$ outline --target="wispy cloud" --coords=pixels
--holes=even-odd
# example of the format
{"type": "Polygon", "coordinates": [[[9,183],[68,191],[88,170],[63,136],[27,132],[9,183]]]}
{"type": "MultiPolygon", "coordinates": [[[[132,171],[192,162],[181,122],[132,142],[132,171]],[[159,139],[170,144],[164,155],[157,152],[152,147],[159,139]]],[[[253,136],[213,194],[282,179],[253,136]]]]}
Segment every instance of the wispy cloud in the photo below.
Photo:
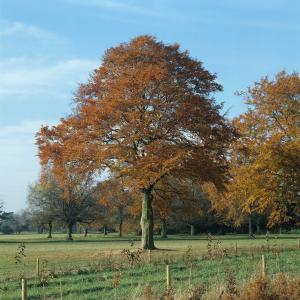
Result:
{"type": "Polygon", "coordinates": [[[39,27],[32,24],[28,23],[19,22],[18,20],[10,21],[0,18],[0,41],[1,57],[9,57],[13,54],[15,56],[23,56],[36,57],[36,55],[41,53],[45,56],[51,57],[55,57],[62,49],[69,49],[70,41],[66,37],[59,34],[55,32],[50,31],[42,27],[39,27]]]}
{"type": "Polygon", "coordinates": [[[86,80],[90,72],[99,65],[99,62],[88,59],[79,59],[77,58],[59,62],[52,64],[41,59],[15,58],[11,58],[0,61],[0,99],[6,100],[1,96],[14,95],[31,95],[48,92],[49,93],[60,93],[64,90],[71,90],[75,88],[77,83],[86,80]]]}
{"type": "Polygon", "coordinates": [[[295,23],[285,23],[279,20],[270,21],[269,19],[268,21],[261,19],[250,19],[243,18],[245,19],[233,19],[229,20],[217,21],[219,23],[223,25],[237,26],[241,27],[257,29],[273,30],[273,31],[277,30],[290,31],[300,31],[300,27],[295,23]]]}
{"type": "Polygon", "coordinates": [[[66,0],[68,1],[75,4],[75,3],[83,5],[88,5],[106,9],[130,13],[151,16],[159,16],[160,14],[158,11],[150,8],[149,7],[141,6],[142,1],[134,1],[130,0],[126,1],[106,0],[66,0]]]}
{"type": "Polygon", "coordinates": [[[16,136],[18,136],[18,139],[26,138],[33,135],[38,131],[41,126],[46,124],[51,126],[55,124],[55,122],[53,121],[32,120],[23,120],[21,123],[17,124],[8,125],[4,125],[0,126],[0,140],[7,139],[15,139],[16,136]]]}
{"type": "Polygon", "coordinates": [[[60,40],[61,38],[57,35],[52,32],[43,29],[32,25],[16,21],[13,22],[5,20],[0,20],[0,38],[14,36],[18,35],[24,37],[24,35],[28,37],[41,39],[39,38],[45,39],[60,40]]]}

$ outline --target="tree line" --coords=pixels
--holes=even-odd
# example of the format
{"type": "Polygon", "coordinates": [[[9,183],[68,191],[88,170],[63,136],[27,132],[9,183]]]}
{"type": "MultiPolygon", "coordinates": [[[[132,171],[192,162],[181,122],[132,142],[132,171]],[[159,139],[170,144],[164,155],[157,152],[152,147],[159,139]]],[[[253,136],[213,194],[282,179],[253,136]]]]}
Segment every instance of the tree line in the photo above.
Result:
{"type": "Polygon", "coordinates": [[[83,224],[87,228],[101,224],[106,229],[114,218],[118,225],[118,231],[122,234],[124,220],[141,231],[142,239],[141,246],[145,249],[155,249],[153,237],[156,224],[161,228],[162,236],[166,236],[168,224],[190,227],[192,233],[204,219],[203,228],[211,222],[214,226],[227,229],[241,226],[248,222],[250,234],[254,223],[271,228],[275,226],[294,226],[299,224],[300,209],[299,192],[300,156],[299,125],[300,79],[298,73],[279,72],[273,80],[266,76],[245,91],[238,93],[245,98],[249,110],[230,121],[222,111],[223,106],[215,101],[215,93],[222,91],[222,87],[217,81],[216,75],[206,70],[200,61],[191,57],[187,51],[182,51],[178,44],[167,45],[150,36],[139,36],[126,43],[106,50],[99,68],[93,71],[87,83],[81,84],[74,97],[72,113],[53,127],[43,126],[37,134],[37,142],[42,169],[39,182],[29,188],[28,203],[42,219],[47,220],[49,229],[54,220],[60,220],[68,229],[68,238],[72,239],[72,229],[75,224],[83,224]]]}

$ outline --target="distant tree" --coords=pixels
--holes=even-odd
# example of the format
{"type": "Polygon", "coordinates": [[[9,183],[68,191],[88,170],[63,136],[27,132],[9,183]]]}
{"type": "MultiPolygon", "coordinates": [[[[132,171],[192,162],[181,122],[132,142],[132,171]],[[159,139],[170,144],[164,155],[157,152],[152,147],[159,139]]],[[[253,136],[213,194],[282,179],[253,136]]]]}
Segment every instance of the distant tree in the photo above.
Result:
{"type": "Polygon", "coordinates": [[[5,212],[4,209],[5,204],[3,200],[2,202],[0,199],[0,224],[5,221],[11,219],[11,218],[13,214],[12,212],[5,212]]]}
{"type": "MultiPolygon", "coordinates": [[[[96,199],[92,196],[96,189],[96,187],[92,184],[93,180],[90,178],[83,179],[73,173],[72,170],[71,164],[66,163],[63,168],[59,166],[58,170],[55,170],[55,160],[52,165],[44,166],[40,182],[35,188],[33,194],[29,195],[29,204],[31,203],[36,206],[44,218],[48,221],[49,229],[52,229],[52,223],[55,219],[67,226],[67,239],[72,240],[73,227],[78,223],[82,223],[84,224],[92,222],[95,218],[96,213],[95,209],[96,199]],[[59,171],[63,173],[54,174],[59,171]]],[[[59,160],[63,158],[62,155],[59,160]]]]}
{"type": "Polygon", "coordinates": [[[210,209],[209,202],[207,196],[203,191],[200,183],[191,181],[192,180],[188,180],[184,182],[180,196],[180,201],[176,209],[178,214],[181,213],[182,219],[190,228],[190,234],[191,236],[195,235],[195,228],[200,221],[204,214],[204,211],[210,209]]]}
{"type": "Polygon", "coordinates": [[[123,182],[124,182],[123,178],[116,178],[112,177],[107,180],[100,183],[100,196],[101,194],[100,203],[101,205],[107,207],[109,212],[110,216],[118,222],[118,226],[119,236],[122,237],[123,233],[123,228],[124,218],[128,217],[129,211],[129,207],[133,202],[133,196],[128,189],[126,189],[123,182]]]}
{"type": "Polygon", "coordinates": [[[17,234],[21,234],[21,232],[30,230],[31,222],[31,213],[27,210],[22,210],[18,212],[13,214],[12,221],[12,223],[15,229],[15,231],[17,234]]]}
{"type": "Polygon", "coordinates": [[[201,190],[196,188],[196,183],[194,183],[190,180],[183,180],[174,178],[169,176],[161,180],[156,186],[154,190],[154,203],[153,201],[155,215],[160,219],[161,227],[161,238],[167,238],[167,224],[174,221],[179,222],[177,216],[180,216],[181,222],[183,219],[185,223],[183,226],[189,225],[191,231],[191,235],[194,235],[194,229],[195,223],[197,223],[202,214],[203,194],[201,190]]]}
{"type": "Polygon", "coordinates": [[[101,169],[125,178],[125,186],[131,189],[135,188],[140,194],[142,239],[142,249],[154,249],[153,232],[153,210],[152,205],[154,188],[163,178],[169,175],[182,178],[192,178],[202,181],[212,181],[218,188],[222,188],[227,175],[227,147],[234,137],[234,129],[220,113],[222,106],[215,103],[213,93],[222,90],[221,86],[215,81],[216,76],[207,71],[200,62],[190,57],[187,51],[180,51],[178,44],[166,45],[150,36],[140,36],[127,43],[123,43],[118,47],[107,49],[100,68],[94,71],[88,83],[81,86],[76,96],[76,106],[73,115],[59,125],[51,129],[43,127],[39,135],[38,142],[42,161],[56,161],[60,157],[61,174],[66,172],[66,166],[76,166],[76,171],[79,176],[92,173],[101,169]]]}
{"type": "Polygon", "coordinates": [[[153,207],[155,216],[159,219],[160,225],[160,230],[161,238],[167,238],[168,225],[174,213],[174,205],[173,207],[174,201],[178,195],[178,188],[177,183],[174,179],[170,178],[164,178],[164,180],[161,180],[156,186],[153,193],[153,207]]]}
{"type": "Polygon", "coordinates": [[[5,212],[4,210],[5,202],[0,200],[0,232],[2,232],[5,234],[10,234],[14,232],[14,229],[12,224],[13,218],[13,213],[11,212],[5,212]]]}
{"type": "Polygon", "coordinates": [[[11,222],[4,222],[2,223],[1,223],[0,227],[0,231],[4,234],[10,234],[14,233],[14,229],[11,222]]]}
{"type": "Polygon", "coordinates": [[[37,183],[29,185],[28,189],[27,200],[27,204],[32,214],[35,221],[38,225],[48,225],[48,238],[52,238],[52,234],[53,222],[56,220],[61,221],[62,216],[62,212],[61,208],[63,203],[63,191],[48,170],[44,170],[42,177],[37,183]]]}

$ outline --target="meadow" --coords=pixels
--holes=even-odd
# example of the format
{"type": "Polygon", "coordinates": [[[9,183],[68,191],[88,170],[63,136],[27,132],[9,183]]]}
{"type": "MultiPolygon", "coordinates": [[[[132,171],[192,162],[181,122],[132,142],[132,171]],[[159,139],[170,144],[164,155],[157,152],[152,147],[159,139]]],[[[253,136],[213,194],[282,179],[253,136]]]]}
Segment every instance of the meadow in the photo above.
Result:
{"type": "Polygon", "coordinates": [[[173,299],[163,295],[166,291],[166,265],[170,265],[172,297],[179,299],[201,299],[186,296],[192,289],[201,288],[206,291],[207,299],[214,299],[228,288],[228,284],[238,288],[261,273],[261,258],[263,253],[266,260],[266,272],[271,279],[283,273],[292,278],[300,278],[300,252],[297,235],[280,235],[260,236],[249,239],[247,235],[233,235],[213,236],[201,235],[192,237],[180,235],[173,235],[165,239],[156,238],[156,245],[158,249],[150,252],[139,250],[139,238],[134,236],[127,236],[122,238],[112,235],[105,236],[98,234],[90,234],[86,239],[81,235],[74,234],[74,241],[66,241],[64,234],[54,234],[52,239],[46,239],[44,235],[39,234],[24,234],[20,235],[0,235],[0,299],[21,299],[21,278],[27,278],[28,284],[28,299],[161,299],[173,299]],[[37,276],[37,258],[39,258],[39,273],[37,276]]]}

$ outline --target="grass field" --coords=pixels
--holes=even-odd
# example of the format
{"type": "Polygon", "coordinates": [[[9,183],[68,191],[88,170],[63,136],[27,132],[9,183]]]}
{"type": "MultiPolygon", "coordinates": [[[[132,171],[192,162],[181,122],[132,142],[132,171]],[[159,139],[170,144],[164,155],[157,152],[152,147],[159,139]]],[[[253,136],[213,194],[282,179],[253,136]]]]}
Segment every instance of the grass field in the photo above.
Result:
{"type": "Polygon", "coordinates": [[[0,235],[0,299],[20,299],[20,280],[24,275],[28,280],[28,293],[29,299],[143,299],[146,285],[150,283],[153,293],[157,295],[166,290],[165,273],[166,264],[170,264],[173,286],[178,293],[183,293],[192,285],[202,284],[212,286],[220,290],[230,272],[238,282],[246,281],[260,271],[261,265],[260,261],[262,253],[266,256],[267,266],[267,271],[270,276],[284,271],[291,276],[300,276],[300,251],[298,247],[296,235],[270,236],[269,240],[263,236],[250,239],[246,236],[240,235],[213,236],[212,240],[203,235],[194,237],[174,235],[165,240],[156,239],[157,250],[151,251],[150,258],[148,250],[140,254],[140,262],[136,261],[133,267],[129,266],[128,260],[121,253],[121,249],[128,249],[132,252],[139,248],[138,238],[134,237],[119,238],[115,236],[90,235],[87,239],[75,234],[74,241],[65,241],[65,235],[55,233],[52,240],[47,240],[43,235],[31,234],[22,235],[0,235]],[[24,258],[21,254],[21,263],[15,264],[15,256],[20,242],[25,242],[24,258]],[[37,256],[40,260],[40,277],[36,277],[36,262],[37,256]]]}

